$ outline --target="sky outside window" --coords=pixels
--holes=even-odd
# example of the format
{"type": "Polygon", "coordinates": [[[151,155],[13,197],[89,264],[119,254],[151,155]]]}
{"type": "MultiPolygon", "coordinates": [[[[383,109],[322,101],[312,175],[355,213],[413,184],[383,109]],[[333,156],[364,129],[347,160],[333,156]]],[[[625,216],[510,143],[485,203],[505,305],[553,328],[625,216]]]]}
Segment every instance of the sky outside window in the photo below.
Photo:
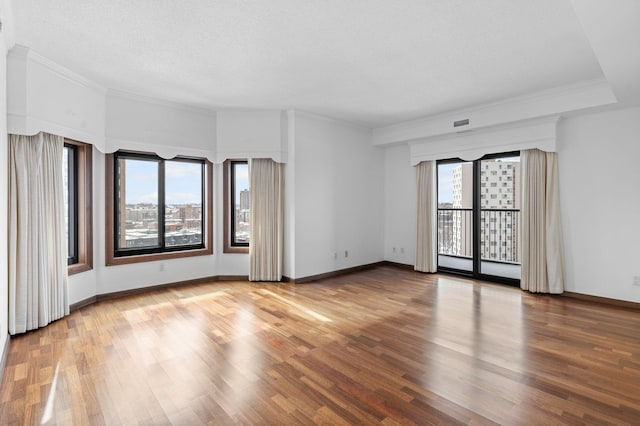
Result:
{"type": "Polygon", "coordinates": [[[158,163],[154,161],[147,161],[128,159],[124,159],[125,166],[126,178],[126,204],[150,204],[157,205],[158,201],[158,195],[157,191],[158,183],[158,163]]]}
{"type": "Polygon", "coordinates": [[[244,164],[236,163],[234,167],[235,175],[235,200],[237,204],[239,204],[240,196],[240,192],[244,190],[249,190],[248,164],[244,164]]]}
{"type": "MultiPolygon", "coordinates": [[[[165,161],[165,170],[166,192],[165,196],[167,204],[200,204],[202,199],[202,192],[201,179],[202,167],[200,163],[194,163],[175,161],[165,161]]],[[[126,204],[157,204],[158,200],[157,188],[158,184],[158,163],[153,161],[145,161],[126,159],[126,204]]]]}
{"type": "Polygon", "coordinates": [[[189,204],[200,204],[202,199],[202,164],[198,163],[171,161],[165,161],[165,203],[178,205],[189,204]]]}
{"type": "Polygon", "coordinates": [[[453,170],[461,163],[452,163],[448,164],[442,164],[438,165],[438,204],[451,203],[453,202],[453,170]]]}

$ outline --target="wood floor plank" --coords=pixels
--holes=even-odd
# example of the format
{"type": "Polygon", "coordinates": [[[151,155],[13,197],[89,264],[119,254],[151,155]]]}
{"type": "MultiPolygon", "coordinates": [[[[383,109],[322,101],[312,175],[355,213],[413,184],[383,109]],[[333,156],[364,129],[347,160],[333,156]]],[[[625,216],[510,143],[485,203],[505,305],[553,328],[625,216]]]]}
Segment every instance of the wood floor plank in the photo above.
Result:
{"type": "Polygon", "coordinates": [[[374,269],[306,284],[221,282],[171,288],[90,305],[42,329],[11,338],[0,394],[0,424],[191,424],[363,424],[406,425],[442,424],[491,425],[567,424],[640,425],[640,314],[633,310],[566,298],[529,294],[518,289],[436,274],[430,275],[384,266],[374,269]]]}

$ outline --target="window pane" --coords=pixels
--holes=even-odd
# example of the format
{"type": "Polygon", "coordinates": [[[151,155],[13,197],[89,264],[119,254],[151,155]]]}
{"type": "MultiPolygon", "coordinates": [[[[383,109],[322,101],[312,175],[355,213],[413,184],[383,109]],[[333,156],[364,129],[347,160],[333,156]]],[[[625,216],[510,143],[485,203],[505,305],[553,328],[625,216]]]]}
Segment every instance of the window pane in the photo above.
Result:
{"type": "Polygon", "coordinates": [[[521,222],[520,209],[521,198],[520,189],[520,157],[516,156],[490,159],[480,161],[480,171],[481,181],[487,183],[485,190],[480,193],[481,214],[480,219],[480,254],[481,259],[480,270],[482,274],[518,279],[520,278],[521,249],[520,244],[520,226],[521,222]]]}
{"type": "Polygon", "coordinates": [[[78,256],[77,249],[78,245],[77,228],[78,224],[77,211],[77,188],[76,165],[76,148],[74,147],[65,145],[63,149],[63,191],[65,222],[65,231],[67,251],[67,265],[78,263],[78,256]]]}
{"type": "Polygon", "coordinates": [[[234,162],[232,172],[233,180],[232,184],[233,194],[233,200],[234,218],[233,222],[232,245],[247,245],[250,241],[250,195],[249,188],[248,165],[246,162],[234,162]]]}
{"type": "Polygon", "coordinates": [[[483,184],[481,194],[481,209],[520,209],[520,157],[507,157],[485,160],[480,161],[480,179],[483,184]]]}
{"type": "Polygon", "coordinates": [[[68,252],[68,257],[70,252],[69,237],[69,218],[70,214],[69,207],[69,186],[68,175],[69,153],[69,148],[65,147],[63,151],[63,183],[64,187],[63,191],[64,197],[65,227],[65,232],[67,244],[68,252]]]}
{"type": "Polygon", "coordinates": [[[127,158],[120,158],[118,161],[117,174],[119,192],[118,197],[118,224],[117,235],[118,249],[130,249],[155,247],[159,246],[158,235],[158,162],[127,158]]]}
{"type": "Polygon", "coordinates": [[[446,163],[438,165],[438,208],[456,208],[471,209],[473,206],[473,162],[460,162],[458,163],[446,163]]]}
{"type": "Polygon", "coordinates": [[[69,238],[70,222],[69,222],[71,215],[69,199],[69,165],[70,147],[64,147],[63,152],[63,182],[64,188],[63,192],[64,196],[65,227],[65,233],[67,245],[67,256],[69,260],[73,255],[73,249],[71,239],[69,238]]]}
{"type": "Polygon", "coordinates": [[[438,164],[438,266],[468,271],[473,270],[473,211],[473,162],[444,163],[438,164]]]}
{"type": "Polygon", "coordinates": [[[203,208],[202,195],[203,167],[201,163],[178,161],[165,161],[165,246],[169,247],[174,246],[193,245],[202,244],[202,214],[203,208]]]}

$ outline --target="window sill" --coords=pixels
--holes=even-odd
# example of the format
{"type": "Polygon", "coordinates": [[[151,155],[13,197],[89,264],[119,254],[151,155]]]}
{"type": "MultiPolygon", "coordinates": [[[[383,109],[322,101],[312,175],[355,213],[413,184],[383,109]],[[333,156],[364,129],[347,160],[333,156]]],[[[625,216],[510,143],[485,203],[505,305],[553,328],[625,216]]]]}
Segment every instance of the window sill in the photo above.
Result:
{"type": "Polygon", "coordinates": [[[205,248],[203,249],[187,250],[183,251],[162,253],[157,253],[131,256],[115,257],[112,255],[108,255],[106,261],[106,266],[112,266],[146,262],[182,258],[212,255],[214,251],[210,248],[205,248]]]}
{"type": "Polygon", "coordinates": [[[230,246],[225,244],[223,248],[223,253],[229,253],[234,254],[232,253],[241,254],[248,254],[249,252],[249,247],[241,246],[230,246]]]}
{"type": "Polygon", "coordinates": [[[68,265],[68,274],[69,276],[88,271],[93,269],[91,265],[87,263],[78,263],[76,264],[68,265]]]}

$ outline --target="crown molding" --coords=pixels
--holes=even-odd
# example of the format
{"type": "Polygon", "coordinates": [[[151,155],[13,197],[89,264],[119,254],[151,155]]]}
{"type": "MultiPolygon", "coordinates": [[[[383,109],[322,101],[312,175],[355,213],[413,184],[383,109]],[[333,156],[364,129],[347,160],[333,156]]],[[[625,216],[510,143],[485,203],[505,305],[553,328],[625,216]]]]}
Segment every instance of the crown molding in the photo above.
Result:
{"type": "Polygon", "coordinates": [[[22,45],[17,44],[8,52],[8,57],[29,62],[29,61],[45,67],[67,80],[90,89],[100,92],[102,94],[106,94],[106,88],[94,82],[47,58],[27,47],[22,45]]]}
{"type": "Polygon", "coordinates": [[[608,82],[603,79],[595,79],[493,102],[448,112],[379,128],[373,129],[373,144],[381,146],[408,142],[414,140],[422,139],[451,134],[540,117],[563,114],[568,112],[607,105],[616,104],[617,100],[608,82]],[[453,121],[469,119],[470,123],[462,129],[453,127],[453,121]]]}
{"type": "Polygon", "coordinates": [[[107,100],[110,97],[118,98],[162,107],[169,108],[211,117],[215,118],[217,111],[214,109],[206,108],[154,97],[116,89],[106,89],[107,100]]]}
{"type": "Polygon", "coordinates": [[[371,134],[372,128],[355,122],[333,117],[328,116],[307,111],[298,109],[292,110],[293,111],[297,116],[305,117],[336,124],[344,127],[348,127],[354,129],[364,131],[371,134]]]}
{"type": "Polygon", "coordinates": [[[496,125],[471,132],[449,135],[436,136],[409,143],[410,149],[411,165],[416,165],[421,162],[426,161],[458,158],[468,161],[476,160],[487,154],[522,150],[534,148],[549,152],[555,152],[557,140],[557,124],[560,119],[559,115],[535,119],[525,120],[504,125],[496,125]]]}

